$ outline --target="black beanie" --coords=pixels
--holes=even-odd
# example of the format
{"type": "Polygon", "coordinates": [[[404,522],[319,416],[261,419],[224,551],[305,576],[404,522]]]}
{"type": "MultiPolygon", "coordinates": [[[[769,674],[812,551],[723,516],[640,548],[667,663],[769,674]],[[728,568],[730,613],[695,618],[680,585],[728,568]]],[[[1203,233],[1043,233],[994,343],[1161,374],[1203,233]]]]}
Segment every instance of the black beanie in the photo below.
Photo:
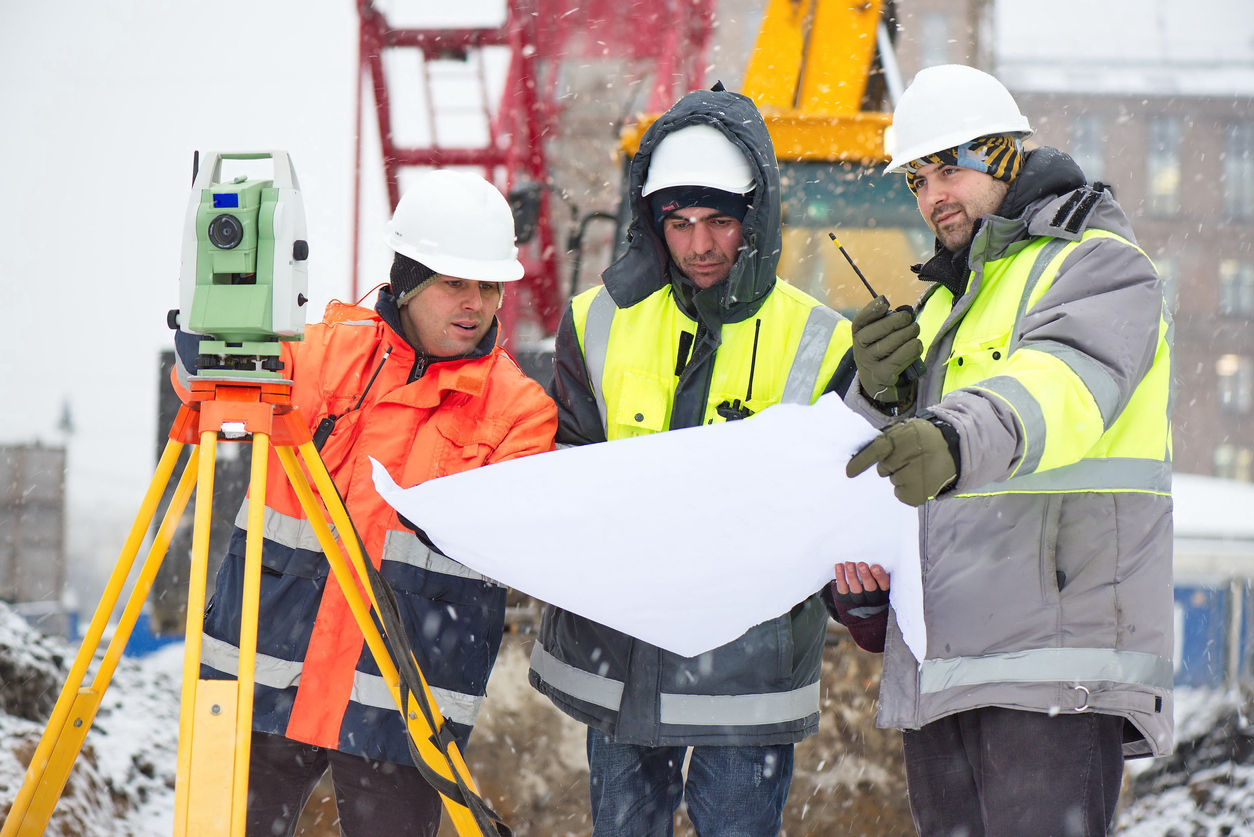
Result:
{"type": "Polygon", "coordinates": [[[662,224],[666,216],[674,212],[695,207],[702,207],[716,210],[743,222],[748,210],[752,203],[753,192],[739,194],[709,187],[682,185],[662,189],[649,196],[655,229],[662,235],[662,224]]]}
{"type": "Polygon", "coordinates": [[[435,279],[437,273],[426,266],[397,252],[394,259],[390,274],[390,286],[398,308],[404,305],[423,288],[435,279]]]}

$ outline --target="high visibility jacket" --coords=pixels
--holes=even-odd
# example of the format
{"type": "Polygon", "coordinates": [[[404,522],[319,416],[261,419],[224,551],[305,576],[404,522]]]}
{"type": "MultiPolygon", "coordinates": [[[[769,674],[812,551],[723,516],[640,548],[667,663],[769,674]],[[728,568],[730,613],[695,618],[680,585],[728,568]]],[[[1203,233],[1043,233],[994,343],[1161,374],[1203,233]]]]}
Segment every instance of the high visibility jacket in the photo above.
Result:
{"type": "MultiPolygon", "coordinates": [[[[1088,711],[1124,716],[1127,755],[1170,753],[1172,724],[1171,340],[1172,326],[1162,284],[1149,259],[1136,245],[1126,219],[1110,194],[1083,187],[1036,200],[1016,219],[988,216],[971,244],[969,283],[957,301],[947,287],[933,286],[918,311],[928,371],[920,382],[915,413],[935,415],[955,427],[960,441],[960,477],[955,486],[919,510],[928,654],[919,666],[890,619],[880,698],[880,725],[912,729],[954,712],[989,705],[1067,714],[1088,711]]],[[[1056,152],[1031,154],[1023,173],[1031,179],[1056,152]]]]}
{"type": "MultiPolygon", "coordinates": [[[[559,608],[547,608],[532,658],[531,682],[566,713],[625,742],[648,745],[691,744],[777,744],[800,740],[817,728],[819,705],[818,680],[827,613],[815,595],[777,618],[758,625],[737,640],[694,658],[684,658],[559,608]]],[[[572,301],[567,318],[587,368],[587,386],[569,399],[595,403],[605,439],[612,440],[672,429],[672,401],[678,382],[676,359],[684,345],[691,345],[697,325],[676,303],[669,285],[632,307],[619,309],[602,287],[590,290],[572,301]]],[[[718,407],[739,401],[756,413],[776,403],[811,403],[826,390],[850,344],[848,322],[803,293],[779,281],[752,318],[723,326],[699,423],[724,422],[718,407]]],[[[729,491],[729,515],[735,515],[734,487],[702,485],[700,474],[693,474],[693,491],[729,491]]],[[[658,509],[658,515],[683,515],[683,509],[658,509]]],[[[693,525],[720,525],[718,521],[693,521],[693,525]]],[[[648,525],[648,521],[625,521],[625,525],[648,525]]]]}
{"type": "MultiPolygon", "coordinates": [[[[369,457],[376,458],[403,487],[484,465],[552,449],[556,420],[554,404],[494,341],[495,325],[474,357],[425,363],[398,333],[395,306],[390,309],[392,324],[367,309],[331,303],[324,322],[307,328],[303,342],[283,344],[285,371],[294,381],[292,398],[312,430],[327,415],[341,416],[321,453],[372,560],[395,592],[411,646],[450,728],[463,746],[477,715],[502,636],[506,588],[425,547],[374,490],[369,457]],[[360,407],[354,408],[375,371],[379,372],[360,407]]],[[[253,729],[390,763],[412,764],[402,720],[277,457],[272,452],[267,474],[262,577],[253,729]]],[[[244,504],[205,616],[201,675],[212,678],[236,676],[248,503],[244,504]]],[[[491,505],[509,498],[485,498],[484,522],[491,522],[491,505]]],[[[393,298],[381,293],[380,314],[393,298]]]]}

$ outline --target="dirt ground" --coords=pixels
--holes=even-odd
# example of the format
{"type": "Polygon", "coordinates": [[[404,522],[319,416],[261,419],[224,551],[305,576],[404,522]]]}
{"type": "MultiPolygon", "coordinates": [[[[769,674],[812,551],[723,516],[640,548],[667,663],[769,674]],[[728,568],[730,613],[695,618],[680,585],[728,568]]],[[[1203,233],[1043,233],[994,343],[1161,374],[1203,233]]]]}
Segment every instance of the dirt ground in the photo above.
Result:
{"type": "MultiPolygon", "coordinates": [[[[784,818],[783,837],[839,834],[854,837],[902,837],[915,834],[906,801],[899,732],[874,729],[875,700],[880,676],[879,657],[857,649],[846,637],[834,633],[825,651],[822,684],[822,718],[819,732],[796,747],[793,783],[784,818]]],[[[507,633],[467,755],[468,765],[484,796],[520,837],[580,837],[590,833],[585,742],[586,728],[563,715],[527,684],[527,663],[532,637],[507,633]]],[[[328,783],[317,788],[303,815],[297,835],[331,837],[338,834],[333,797],[328,783]]],[[[689,837],[694,834],[682,807],[676,816],[676,836],[689,837]]],[[[455,837],[456,831],[445,819],[439,837],[455,837]]]]}

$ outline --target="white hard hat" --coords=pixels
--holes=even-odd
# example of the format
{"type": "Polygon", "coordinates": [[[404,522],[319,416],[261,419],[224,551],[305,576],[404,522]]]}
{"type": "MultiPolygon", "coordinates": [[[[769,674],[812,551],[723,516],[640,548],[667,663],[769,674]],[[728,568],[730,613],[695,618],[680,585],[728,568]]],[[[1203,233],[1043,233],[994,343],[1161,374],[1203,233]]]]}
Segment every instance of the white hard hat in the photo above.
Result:
{"type": "Polygon", "coordinates": [[[1034,133],[1008,90],[994,77],[977,69],[961,65],[941,65],[920,70],[901,97],[894,112],[891,133],[885,135],[891,159],[885,173],[902,172],[907,163],[985,136],[1003,134],[1025,138],[1034,133]]]}
{"type": "Polygon", "coordinates": [[[524,268],[517,258],[513,213],[507,200],[496,187],[479,175],[456,170],[433,170],[420,177],[401,199],[385,231],[385,241],[394,251],[420,263],[439,274],[459,279],[490,282],[514,281],[523,278],[524,268]]]}
{"type": "Polygon", "coordinates": [[[713,125],[699,124],[683,128],[667,135],[658,144],[651,155],[642,195],[647,196],[662,189],[678,186],[695,186],[712,188],[743,195],[755,187],[755,173],[744,153],[713,125]]]}

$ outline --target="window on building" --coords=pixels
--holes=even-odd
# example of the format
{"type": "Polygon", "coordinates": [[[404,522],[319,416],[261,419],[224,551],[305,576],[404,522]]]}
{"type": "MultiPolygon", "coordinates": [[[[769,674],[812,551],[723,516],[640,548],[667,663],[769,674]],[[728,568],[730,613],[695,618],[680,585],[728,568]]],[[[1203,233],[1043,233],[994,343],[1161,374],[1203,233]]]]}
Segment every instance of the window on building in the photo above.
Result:
{"type": "Polygon", "coordinates": [[[1147,193],[1149,211],[1154,215],[1173,216],[1179,213],[1180,204],[1181,171],[1180,150],[1181,130],[1180,121],[1173,117],[1154,117],[1149,124],[1147,163],[1147,193]]]}
{"type": "Polygon", "coordinates": [[[1235,260],[1224,260],[1220,262],[1219,273],[1220,287],[1219,314],[1226,316],[1248,316],[1254,314],[1254,263],[1242,262],[1235,260]]]}
{"type": "Polygon", "coordinates": [[[1089,183],[1105,179],[1103,121],[1099,116],[1088,114],[1077,117],[1072,123],[1072,132],[1070,150],[1070,155],[1083,170],[1089,183]]]}
{"type": "Polygon", "coordinates": [[[1222,478],[1250,482],[1254,473],[1254,448],[1224,443],[1216,446],[1213,454],[1214,470],[1215,476],[1222,478]]]}
{"type": "Polygon", "coordinates": [[[949,29],[947,16],[939,13],[929,13],[923,15],[920,46],[921,50],[920,59],[920,68],[925,68],[950,63],[949,54],[949,29]]]}
{"type": "Polygon", "coordinates": [[[1241,122],[1228,125],[1224,162],[1224,204],[1226,216],[1242,220],[1254,218],[1254,122],[1241,122]]]}
{"type": "Polygon", "coordinates": [[[1249,358],[1234,354],[1225,354],[1216,361],[1216,371],[1218,382],[1220,407],[1225,413],[1236,414],[1248,413],[1254,405],[1254,369],[1249,358]]]}

